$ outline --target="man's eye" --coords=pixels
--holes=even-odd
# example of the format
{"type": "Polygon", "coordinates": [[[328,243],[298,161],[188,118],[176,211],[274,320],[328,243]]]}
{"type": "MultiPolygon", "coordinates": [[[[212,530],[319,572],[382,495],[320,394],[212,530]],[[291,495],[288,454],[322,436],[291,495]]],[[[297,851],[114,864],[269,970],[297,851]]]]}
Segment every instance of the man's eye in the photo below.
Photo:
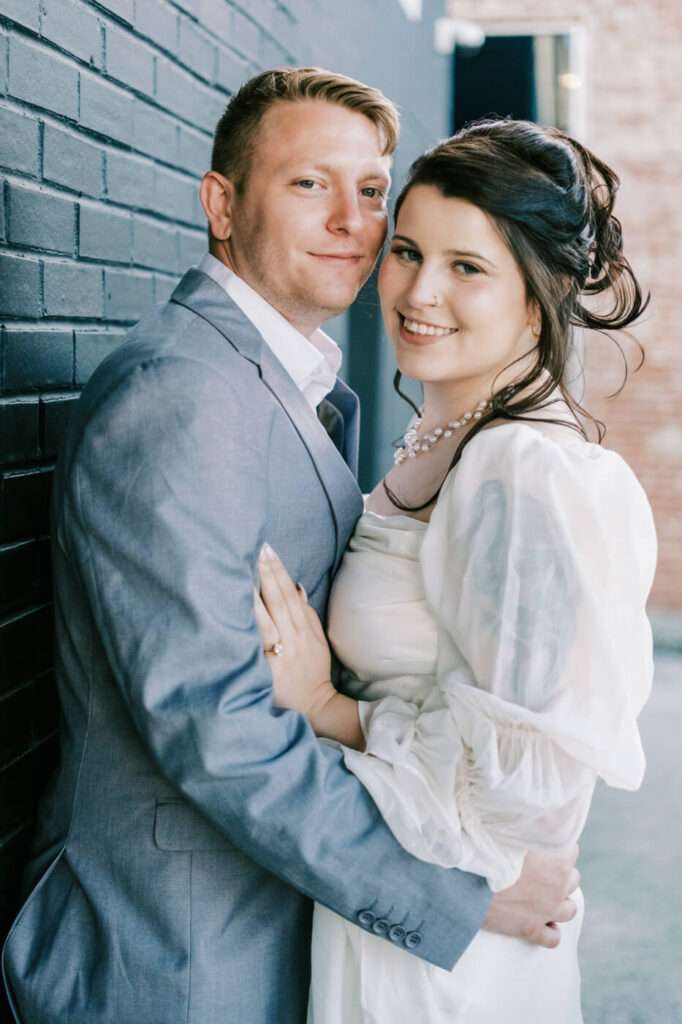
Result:
{"type": "Polygon", "coordinates": [[[384,191],[378,187],[370,186],[364,188],[361,190],[363,195],[369,198],[384,198],[384,191]]]}
{"type": "Polygon", "coordinates": [[[298,185],[305,189],[310,190],[314,188],[317,183],[310,179],[302,179],[297,182],[298,185]]]}

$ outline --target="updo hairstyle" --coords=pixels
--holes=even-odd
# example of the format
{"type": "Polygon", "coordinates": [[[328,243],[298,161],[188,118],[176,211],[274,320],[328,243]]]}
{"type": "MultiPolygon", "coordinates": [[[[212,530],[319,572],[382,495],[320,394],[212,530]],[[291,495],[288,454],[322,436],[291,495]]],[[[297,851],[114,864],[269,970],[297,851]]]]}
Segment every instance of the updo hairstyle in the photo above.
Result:
{"type": "MultiPolygon", "coordinates": [[[[626,328],[641,315],[648,302],[623,252],[621,224],[612,213],[619,180],[614,171],[579,143],[560,130],[520,120],[500,119],[477,121],[423,154],[412,166],[394,207],[396,219],[407,194],[417,185],[434,186],[444,197],[467,200],[490,216],[507,243],[524,278],[528,300],[535,300],[541,313],[541,330],[537,345],[537,360],[533,368],[493,395],[492,406],[460,443],[452,463],[456,464],[466,443],[492,419],[516,420],[541,409],[557,387],[576,417],[578,430],[586,437],[583,417],[593,421],[601,442],[604,426],[588,414],[568,392],[566,375],[574,327],[605,331],[626,328]],[[595,304],[584,300],[609,292],[607,310],[598,311],[595,304]]],[[[400,395],[400,376],[398,372],[395,383],[400,395]]]]}

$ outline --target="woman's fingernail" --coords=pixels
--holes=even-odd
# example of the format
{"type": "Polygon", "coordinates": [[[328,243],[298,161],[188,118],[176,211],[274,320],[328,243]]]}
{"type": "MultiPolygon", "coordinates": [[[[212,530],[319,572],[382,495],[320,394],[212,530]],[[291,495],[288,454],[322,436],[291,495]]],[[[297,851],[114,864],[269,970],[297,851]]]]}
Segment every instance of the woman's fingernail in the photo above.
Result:
{"type": "Polygon", "coordinates": [[[266,562],[274,560],[275,556],[275,552],[266,541],[262,546],[259,555],[259,561],[266,562]]]}
{"type": "Polygon", "coordinates": [[[303,585],[299,580],[296,584],[297,589],[305,601],[308,602],[307,594],[303,585]]]}

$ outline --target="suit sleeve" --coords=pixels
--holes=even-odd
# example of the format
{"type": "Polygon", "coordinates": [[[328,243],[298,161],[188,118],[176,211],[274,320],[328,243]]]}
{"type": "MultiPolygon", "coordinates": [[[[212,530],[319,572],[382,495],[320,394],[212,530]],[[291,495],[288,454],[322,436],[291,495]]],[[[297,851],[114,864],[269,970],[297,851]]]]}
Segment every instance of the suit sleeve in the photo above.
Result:
{"type": "Polygon", "coordinates": [[[273,707],[270,671],[263,655],[252,606],[257,554],[265,537],[268,490],[268,438],[274,423],[258,421],[246,388],[233,385],[193,359],[166,358],[139,367],[113,390],[85,426],[69,470],[67,547],[80,572],[112,669],[140,736],[162,773],[220,830],[251,857],[296,888],[352,921],[368,905],[421,931],[422,941],[415,954],[440,966],[451,968],[482,923],[491,894],[480,877],[414,861],[395,841],[363,786],[345,769],[339,752],[316,740],[306,720],[297,713],[273,707]]]}

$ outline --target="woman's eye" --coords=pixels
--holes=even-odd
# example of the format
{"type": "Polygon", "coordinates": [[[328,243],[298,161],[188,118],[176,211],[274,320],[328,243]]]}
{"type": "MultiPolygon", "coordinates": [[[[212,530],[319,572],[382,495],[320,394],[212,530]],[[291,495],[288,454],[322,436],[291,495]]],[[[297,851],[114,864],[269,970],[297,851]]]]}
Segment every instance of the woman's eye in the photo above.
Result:
{"type": "Polygon", "coordinates": [[[392,249],[393,254],[398,258],[407,263],[417,262],[421,259],[421,255],[419,251],[405,246],[397,246],[392,249]]]}
{"type": "Polygon", "coordinates": [[[470,276],[482,273],[479,267],[470,263],[459,261],[453,265],[455,269],[459,271],[466,276],[470,276]]]}

